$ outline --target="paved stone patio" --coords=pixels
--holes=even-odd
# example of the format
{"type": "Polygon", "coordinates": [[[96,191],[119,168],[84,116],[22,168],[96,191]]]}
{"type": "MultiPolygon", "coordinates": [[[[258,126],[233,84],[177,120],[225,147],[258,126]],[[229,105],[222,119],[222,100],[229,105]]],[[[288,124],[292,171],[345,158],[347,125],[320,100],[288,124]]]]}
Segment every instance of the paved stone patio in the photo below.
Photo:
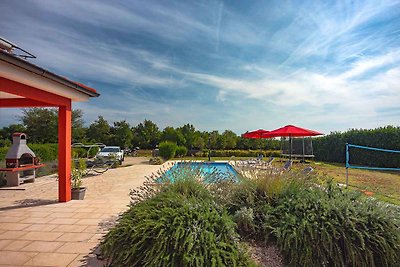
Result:
{"type": "Polygon", "coordinates": [[[102,175],[90,176],[84,179],[84,184],[87,188],[85,199],[81,201],[73,200],[67,203],[57,203],[58,190],[55,176],[37,178],[35,183],[30,183],[19,186],[18,190],[0,190],[0,266],[103,266],[102,262],[97,259],[95,253],[101,239],[120,213],[126,209],[130,199],[128,194],[130,189],[140,186],[145,179],[144,177],[158,170],[160,166],[148,165],[146,158],[131,158],[132,166],[109,170],[102,175]]]}

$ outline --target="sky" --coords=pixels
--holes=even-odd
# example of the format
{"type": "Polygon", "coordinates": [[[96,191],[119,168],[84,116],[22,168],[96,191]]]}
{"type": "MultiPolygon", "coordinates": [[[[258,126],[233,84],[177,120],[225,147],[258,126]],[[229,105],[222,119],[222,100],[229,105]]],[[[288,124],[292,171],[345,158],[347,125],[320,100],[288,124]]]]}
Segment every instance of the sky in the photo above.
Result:
{"type": "MultiPolygon", "coordinates": [[[[212,1],[82,1],[78,0],[60,1],[0,1],[0,35],[38,57],[29,61],[51,71],[97,89],[101,96],[84,103],[74,103],[73,108],[83,109],[85,124],[91,124],[100,114],[111,124],[115,121],[127,120],[133,127],[145,119],[153,120],[161,129],[167,126],[178,127],[190,122],[200,131],[231,130],[238,134],[260,128],[271,130],[288,124],[292,124],[326,133],[354,128],[373,128],[388,125],[400,126],[400,1],[212,1]]],[[[16,123],[22,111],[15,109],[1,109],[0,126],[16,123]]]]}

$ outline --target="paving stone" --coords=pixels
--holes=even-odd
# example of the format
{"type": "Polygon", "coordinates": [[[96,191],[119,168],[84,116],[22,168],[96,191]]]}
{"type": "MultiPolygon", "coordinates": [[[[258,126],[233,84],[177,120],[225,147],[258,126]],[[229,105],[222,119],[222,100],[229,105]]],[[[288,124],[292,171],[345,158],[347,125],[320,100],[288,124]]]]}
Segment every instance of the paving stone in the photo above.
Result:
{"type": "Polygon", "coordinates": [[[52,252],[56,250],[60,247],[66,243],[62,242],[44,241],[43,241],[33,241],[28,245],[22,248],[21,251],[40,252],[52,252]]]}
{"type": "Polygon", "coordinates": [[[81,232],[88,233],[101,233],[104,231],[98,226],[86,226],[86,228],[81,232]]]}
{"type": "Polygon", "coordinates": [[[29,227],[27,226],[31,226],[31,224],[15,223],[0,223],[0,230],[24,230],[22,229],[29,227]]]}
{"type": "Polygon", "coordinates": [[[72,218],[85,219],[97,219],[102,218],[103,214],[104,213],[75,213],[72,217],[72,218]]]}
{"type": "Polygon", "coordinates": [[[62,241],[71,242],[78,241],[82,242],[84,241],[88,241],[95,235],[91,233],[64,233],[56,240],[58,241],[62,241]]]}
{"type": "Polygon", "coordinates": [[[31,265],[38,266],[36,265],[45,266],[66,266],[70,264],[78,255],[78,254],[53,253],[38,253],[24,264],[25,265],[31,265]]]}
{"type": "Polygon", "coordinates": [[[13,222],[18,222],[26,218],[26,216],[8,216],[8,214],[6,218],[6,216],[0,216],[0,223],[6,222],[15,223],[13,222]]]}
{"type": "Polygon", "coordinates": [[[52,220],[48,222],[51,224],[69,224],[71,225],[76,223],[79,219],[67,218],[52,218],[52,220]]]}
{"type": "Polygon", "coordinates": [[[102,267],[107,266],[105,261],[101,261],[97,259],[96,255],[88,254],[90,255],[84,254],[80,254],[67,266],[70,267],[79,267],[83,266],[98,267],[102,267]]]}
{"type": "Polygon", "coordinates": [[[12,231],[7,231],[1,234],[0,235],[0,240],[11,239],[11,240],[15,240],[22,236],[26,234],[27,232],[22,231],[18,231],[10,230],[12,231]]]}
{"type": "Polygon", "coordinates": [[[1,240],[0,241],[0,250],[7,246],[9,244],[15,240],[9,240],[3,239],[1,240]]]}
{"type": "Polygon", "coordinates": [[[32,225],[24,229],[24,231],[33,231],[48,232],[52,231],[55,228],[60,225],[44,224],[32,224],[32,225]]]}
{"type": "Polygon", "coordinates": [[[31,218],[27,218],[20,221],[20,223],[24,223],[39,224],[43,224],[50,223],[48,222],[54,219],[55,218],[45,218],[29,217],[31,218]]]}
{"type": "Polygon", "coordinates": [[[67,242],[59,248],[58,247],[57,252],[64,253],[76,253],[87,254],[92,253],[95,249],[97,245],[98,244],[93,243],[81,242],[67,242]]]}
{"type": "Polygon", "coordinates": [[[54,232],[72,233],[77,233],[82,232],[88,227],[84,225],[59,225],[52,230],[54,232]]]}
{"type": "Polygon", "coordinates": [[[101,221],[101,219],[80,219],[75,223],[78,225],[98,225],[101,221]]]}
{"type": "Polygon", "coordinates": [[[24,240],[15,240],[2,249],[2,250],[17,251],[22,251],[21,249],[25,247],[31,243],[32,243],[32,241],[24,240]]]}
{"type": "Polygon", "coordinates": [[[2,265],[21,266],[25,263],[32,259],[33,257],[37,255],[37,253],[29,252],[24,252],[4,251],[0,251],[0,264],[2,265]]]}
{"type": "Polygon", "coordinates": [[[29,232],[24,235],[19,237],[18,239],[23,240],[44,241],[54,241],[62,235],[64,233],[54,232],[29,232]]]}
{"type": "Polygon", "coordinates": [[[26,217],[27,216],[34,218],[44,218],[48,216],[48,215],[52,213],[51,212],[45,211],[31,211],[24,213],[26,217]]]}
{"type": "Polygon", "coordinates": [[[51,213],[47,216],[50,218],[73,218],[71,217],[75,214],[71,212],[60,212],[58,211],[56,212],[51,213]]]}

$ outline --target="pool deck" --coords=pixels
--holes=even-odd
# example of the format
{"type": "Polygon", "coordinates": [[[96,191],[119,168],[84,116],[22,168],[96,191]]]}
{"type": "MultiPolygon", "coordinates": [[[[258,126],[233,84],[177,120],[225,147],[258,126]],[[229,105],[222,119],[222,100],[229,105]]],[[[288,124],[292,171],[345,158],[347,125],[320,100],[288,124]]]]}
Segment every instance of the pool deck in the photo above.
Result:
{"type": "Polygon", "coordinates": [[[133,166],[111,169],[103,174],[85,178],[83,183],[87,190],[84,200],[75,200],[65,203],[57,203],[57,182],[54,176],[37,178],[35,182],[25,184],[10,190],[0,190],[0,266],[103,266],[104,263],[96,258],[97,249],[100,241],[109,228],[113,224],[120,213],[127,209],[130,199],[128,194],[131,189],[136,188],[144,182],[145,176],[157,171],[161,167],[156,165],[148,165],[146,158],[131,158],[127,160],[133,166]]]}

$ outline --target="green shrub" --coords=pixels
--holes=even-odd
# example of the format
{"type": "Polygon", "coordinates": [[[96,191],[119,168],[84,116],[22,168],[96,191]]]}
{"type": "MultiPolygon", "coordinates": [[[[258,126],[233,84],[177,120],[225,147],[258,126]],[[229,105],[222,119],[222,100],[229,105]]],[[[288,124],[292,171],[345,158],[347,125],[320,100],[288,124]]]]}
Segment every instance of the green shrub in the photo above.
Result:
{"type": "Polygon", "coordinates": [[[159,165],[163,164],[163,160],[159,157],[151,157],[149,161],[149,164],[154,165],[159,165]]]}
{"type": "Polygon", "coordinates": [[[243,207],[238,210],[235,213],[233,217],[234,221],[237,223],[237,227],[239,231],[242,235],[246,235],[250,234],[254,231],[255,227],[254,220],[254,212],[252,208],[243,207]]]}
{"type": "Polygon", "coordinates": [[[0,161],[5,161],[5,158],[7,153],[9,149],[9,147],[0,147],[0,161]]]}
{"type": "Polygon", "coordinates": [[[77,161],[72,161],[71,166],[71,188],[74,189],[80,189],[82,185],[82,179],[85,174],[86,176],[87,171],[87,167],[85,159],[81,158],[77,161]]]}
{"type": "Polygon", "coordinates": [[[165,159],[166,160],[173,158],[175,156],[177,148],[177,146],[175,143],[168,141],[166,141],[159,144],[159,155],[165,159]]]}
{"type": "Polygon", "coordinates": [[[58,144],[28,144],[29,148],[34,152],[36,156],[40,158],[41,162],[46,162],[56,160],[58,157],[58,144]]]}
{"type": "Polygon", "coordinates": [[[350,191],[343,191],[332,183],[322,186],[315,186],[309,178],[302,179],[301,173],[292,172],[275,177],[271,174],[247,173],[248,177],[252,178],[239,185],[232,187],[231,200],[227,201],[230,214],[234,215],[240,232],[264,242],[276,242],[287,260],[289,265],[294,266],[396,266],[400,258],[400,215],[398,211],[376,201],[364,199],[358,192],[350,191]],[[251,208],[254,214],[248,214],[251,208]]]}
{"type": "Polygon", "coordinates": [[[187,148],[183,146],[178,146],[176,150],[176,156],[179,157],[183,157],[187,155],[187,148]]]}
{"type": "Polygon", "coordinates": [[[281,198],[277,205],[272,208],[267,206],[264,211],[265,220],[264,225],[266,237],[271,237],[276,241],[291,265],[312,266],[322,265],[331,266],[397,266],[400,260],[400,247],[399,214],[393,210],[373,200],[362,199],[353,193],[345,192],[329,184],[325,191],[316,188],[304,191],[297,195],[281,198]]]}
{"type": "Polygon", "coordinates": [[[93,158],[97,154],[100,149],[99,147],[89,147],[91,148],[83,147],[73,147],[72,150],[72,157],[75,158],[88,158],[86,157],[93,158]]]}
{"type": "MultiPolygon", "coordinates": [[[[28,144],[28,147],[34,152],[36,156],[40,158],[41,162],[47,162],[57,160],[58,156],[58,144],[28,144]]],[[[9,149],[9,147],[1,147],[0,150],[0,161],[5,160],[5,158],[6,154],[9,149]]]]}
{"type": "Polygon", "coordinates": [[[222,188],[227,189],[233,184],[235,184],[235,177],[220,172],[216,169],[210,172],[204,172],[201,165],[195,165],[188,161],[182,161],[180,168],[171,168],[177,163],[175,162],[167,164],[161,169],[149,176],[145,176],[145,180],[142,186],[137,189],[130,190],[131,204],[143,201],[153,197],[160,192],[164,192],[167,190],[187,184],[190,190],[194,188],[200,188],[209,190],[208,195],[203,197],[210,197],[210,191],[215,197],[219,196],[222,188]],[[195,180],[195,184],[191,183],[195,180]]]}
{"type": "Polygon", "coordinates": [[[283,174],[274,174],[273,172],[253,171],[246,170],[240,173],[244,178],[242,183],[234,184],[227,188],[222,188],[218,200],[223,199],[223,204],[234,218],[239,232],[245,237],[249,237],[264,242],[276,242],[290,266],[395,266],[400,260],[400,210],[374,200],[363,198],[360,193],[353,191],[344,191],[330,182],[318,187],[315,182],[318,177],[306,176],[300,172],[293,171],[283,174]]]}
{"type": "Polygon", "coordinates": [[[12,143],[9,139],[0,139],[0,148],[5,147],[10,147],[12,143]]]}
{"type": "Polygon", "coordinates": [[[240,266],[247,266],[251,265],[245,252],[238,244],[238,237],[235,231],[235,224],[227,213],[216,206],[207,190],[201,183],[191,179],[178,181],[172,184],[164,191],[144,201],[136,203],[124,214],[120,218],[116,227],[110,230],[101,245],[102,253],[110,259],[112,266],[240,266]]]}

